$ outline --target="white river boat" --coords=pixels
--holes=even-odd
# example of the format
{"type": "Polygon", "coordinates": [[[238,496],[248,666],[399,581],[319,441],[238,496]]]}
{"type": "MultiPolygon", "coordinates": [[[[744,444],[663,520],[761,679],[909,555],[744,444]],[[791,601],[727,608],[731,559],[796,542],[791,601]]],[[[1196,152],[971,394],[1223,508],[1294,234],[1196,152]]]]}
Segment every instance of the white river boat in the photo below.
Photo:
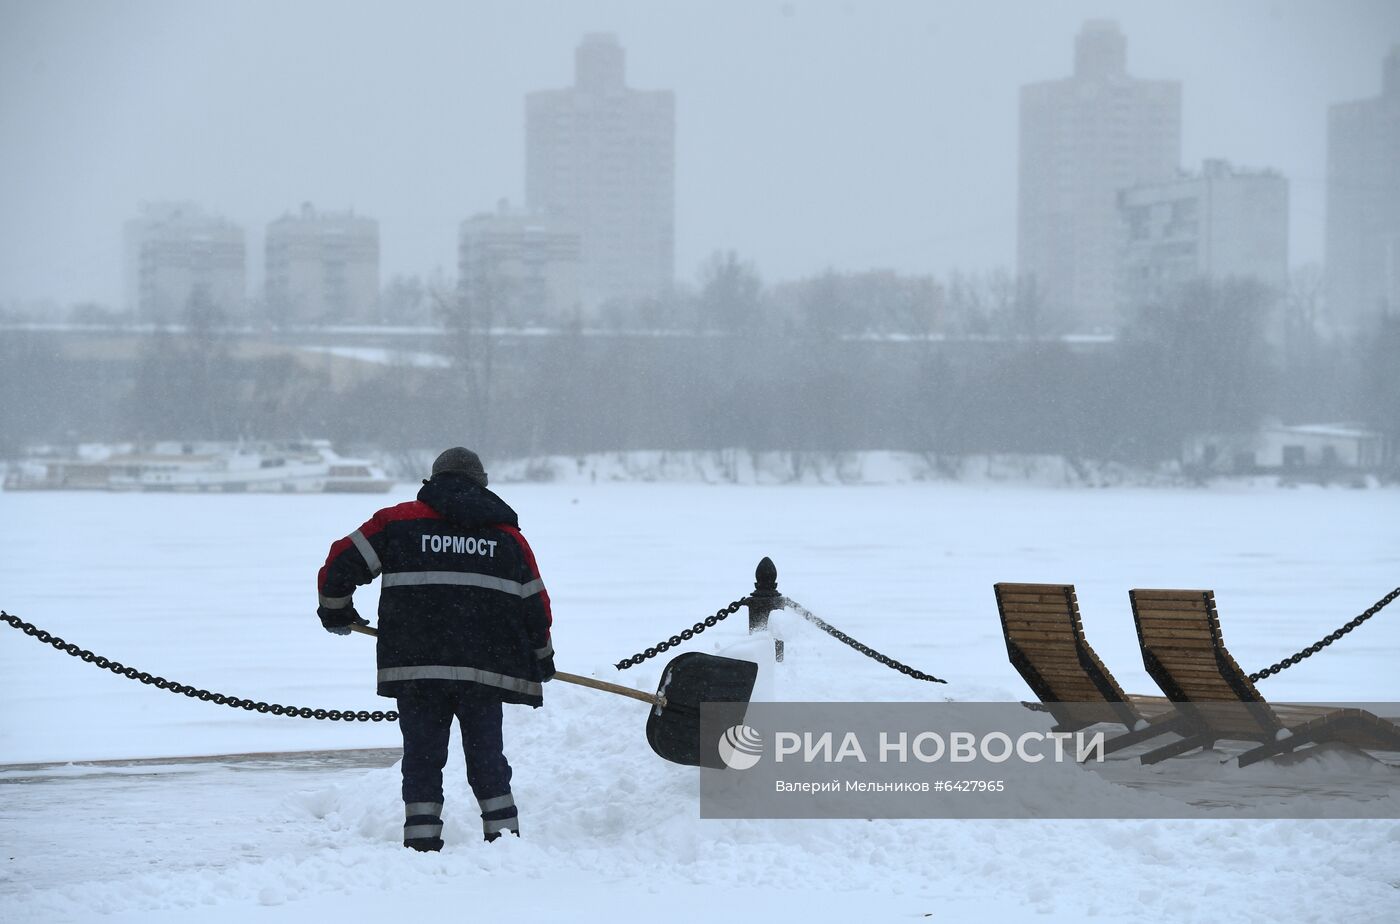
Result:
{"type": "Polygon", "coordinates": [[[381,493],[391,490],[395,482],[382,468],[365,459],[338,456],[327,439],[275,443],[157,443],[143,446],[89,447],[71,457],[35,456],[10,464],[4,482],[4,490],[71,490],[296,493],[356,492],[381,493]]]}

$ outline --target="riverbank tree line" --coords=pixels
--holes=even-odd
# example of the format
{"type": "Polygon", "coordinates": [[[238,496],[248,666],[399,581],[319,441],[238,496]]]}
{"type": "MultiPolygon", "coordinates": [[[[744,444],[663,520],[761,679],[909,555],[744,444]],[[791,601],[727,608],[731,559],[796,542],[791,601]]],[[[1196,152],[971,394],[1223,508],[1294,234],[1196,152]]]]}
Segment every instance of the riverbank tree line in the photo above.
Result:
{"type": "Polygon", "coordinates": [[[1114,338],[1068,338],[1027,287],[1006,276],[953,278],[948,284],[890,274],[825,275],[766,291],[751,267],[729,254],[715,257],[683,310],[648,304],[606,313],[602,325],[567,323],[549,331],[512,329],[489,301],[467,292],[437,299],[440,363],[342,361],[340,371],[295,349],[254,348],[222,327],[217,308],[195,298],[180,329],[148,332],[128,355],[65,349],[61,332],[9,329],[0,334],[0,453],[12,457],[31,444],[142,440],[328,437],[345,446],[386,451],[467,443],[494,457],[632,450],[900,450],[952,456],[977,453],[1030,452],[1149,465],[1177,458],[1184,439],[1198,433],[1247,433],[1269,418],[1288,423],[1350,420],[1377,430],[1386,438],[1384,469],[1397,470],[1400,442],[1400,319],[1381,317],[1372,328],[1350,337],[1324,337],[1301,305],[1246,280],[1198,281],[1143,307],[1114,338]]]}

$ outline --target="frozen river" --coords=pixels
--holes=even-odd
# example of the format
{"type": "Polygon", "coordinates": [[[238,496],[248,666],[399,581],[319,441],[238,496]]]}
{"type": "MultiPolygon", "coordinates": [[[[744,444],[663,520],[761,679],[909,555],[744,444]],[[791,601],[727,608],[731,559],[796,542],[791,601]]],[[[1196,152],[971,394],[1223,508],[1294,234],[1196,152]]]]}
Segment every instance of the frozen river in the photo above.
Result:
{"type": "MultiPolygon", "coordinates": [[[[531,889],[531,869],[546,868],[581,897],[570,912],[604,919],[610,893],[634,894],[642,909],[665,907],[655,888],[684,897],[721,886],[749,905],[816,914],[851,907],[913,917],[975,908],[984,916],[1119,917],[1126,906],[1144,920],[1188,918],[1217,906],[1236,918],[1331,919],[1350,906],[1366,921],[1400,913],[1400,829],[1396,822],[700,822],[691,771],[656,761],[640,736],[642,717],[593,692],[554,685],[545,711],[512,710],[506,727],[528,838],[490,855],[470,840],[471,817],[448,818],[449,851],[434,859],[398,855],[395,770],[376,766],[269,767],[170,763],[3,772],[0,823],[8,859],[0,884],[0,917],[10,920],[84,919],[102,910],[139,919],[223,910],[232,919],[360,909],[422,892],[426,908],[471,892],[476,876],[531,889]],[[344,869],[390,868],[400,884],[374,890],[344,869]],[[1070,847],[1080,885],[1064,891],[1070,847]]],[[[778,696],[839,700],[1020,699],[1031,695],[1007,661],[991,585],[998,581],[1075,583],[1089,640],[1129,692],[1157,693],[1140,662],[1126,591],[1137,586],[1214,588],[1227,644],[1246,671],[1256,670],[1328,633],[1400,583],[1400,491],[1331,489],[1091,490],[933,485],[885,487],[606,485],[501,485],[535,550],[553,601],[560,668],[654,688],[661,659],[619,675],[610,665],[748,593],[759,558],[774,558],[782,591],[868,645],[951,682],[946,688],[913,682],[780,615],[788,656],[778,696]]],[[[330,543],[358,526],[376,507],[412,496],[406,484],[401,498],[0,493],[0,607],[98,653],[168,678],[242,697],[332,709],[391,709],[373,694],[373,644],[325,634],[315,617],[315,575],[330,543]]],[[[396,728],[265,717],[186,699],[109,674],[0,627],[0,669],[7,706],[0,721],[0,764],[396,746],[396,728]]],[[[1277,701],[1399,700],[1400,611],[1386,612],[1321,654],[1260,685],[1277,701]]],[[[744,637],[742,612],[689,645],[706,651],[744,637]]],[[[550,892],[531,892],[540,915],[560,909],[550,892]]],[[[374,615],[373,586],[357,595],[360,613],[374,615]]],[[[448,802],[465,805],[461,781],[448,802]]]]}

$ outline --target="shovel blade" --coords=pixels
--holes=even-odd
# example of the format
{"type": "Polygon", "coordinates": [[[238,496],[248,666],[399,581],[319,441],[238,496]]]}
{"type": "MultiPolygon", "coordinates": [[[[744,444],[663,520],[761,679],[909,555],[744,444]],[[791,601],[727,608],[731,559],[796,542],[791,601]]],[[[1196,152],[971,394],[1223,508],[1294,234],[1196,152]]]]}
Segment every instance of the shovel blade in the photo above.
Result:
{"type": "Polygon", "coordinates": [[[674,657],[663,672],[658,694],[665,698],[666,705],[653,707],[647,722],[647,739],[654,752],[664,759],[682,765],[724,768],[718,752],[718,742],[701,742],[700,703],[718,704],[714,707],[725,711],[723,728],[742,723],[756,681],[758,666],[755,662],[693,652],[674,657]]]}

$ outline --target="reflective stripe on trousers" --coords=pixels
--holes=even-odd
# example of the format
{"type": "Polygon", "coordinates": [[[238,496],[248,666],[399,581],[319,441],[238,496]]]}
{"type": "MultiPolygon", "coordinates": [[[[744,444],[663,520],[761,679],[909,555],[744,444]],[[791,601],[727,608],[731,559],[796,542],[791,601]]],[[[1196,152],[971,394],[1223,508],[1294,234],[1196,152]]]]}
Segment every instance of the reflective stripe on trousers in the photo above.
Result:
{"type": "Polygon", "coordinates": [[[443,803],[425,802],[415,802],[405,804],[405,819],[403,837],[405,843],[421,839],[441,839],[443,825],[441,818],[443,803]]]}
{"type": "Polygon", "coordinates": [[[484,835],[490,835],[509,830],[518,834],[518,812],[511,792],[502,795],[478,800],[481,811],[484,835]]]}

